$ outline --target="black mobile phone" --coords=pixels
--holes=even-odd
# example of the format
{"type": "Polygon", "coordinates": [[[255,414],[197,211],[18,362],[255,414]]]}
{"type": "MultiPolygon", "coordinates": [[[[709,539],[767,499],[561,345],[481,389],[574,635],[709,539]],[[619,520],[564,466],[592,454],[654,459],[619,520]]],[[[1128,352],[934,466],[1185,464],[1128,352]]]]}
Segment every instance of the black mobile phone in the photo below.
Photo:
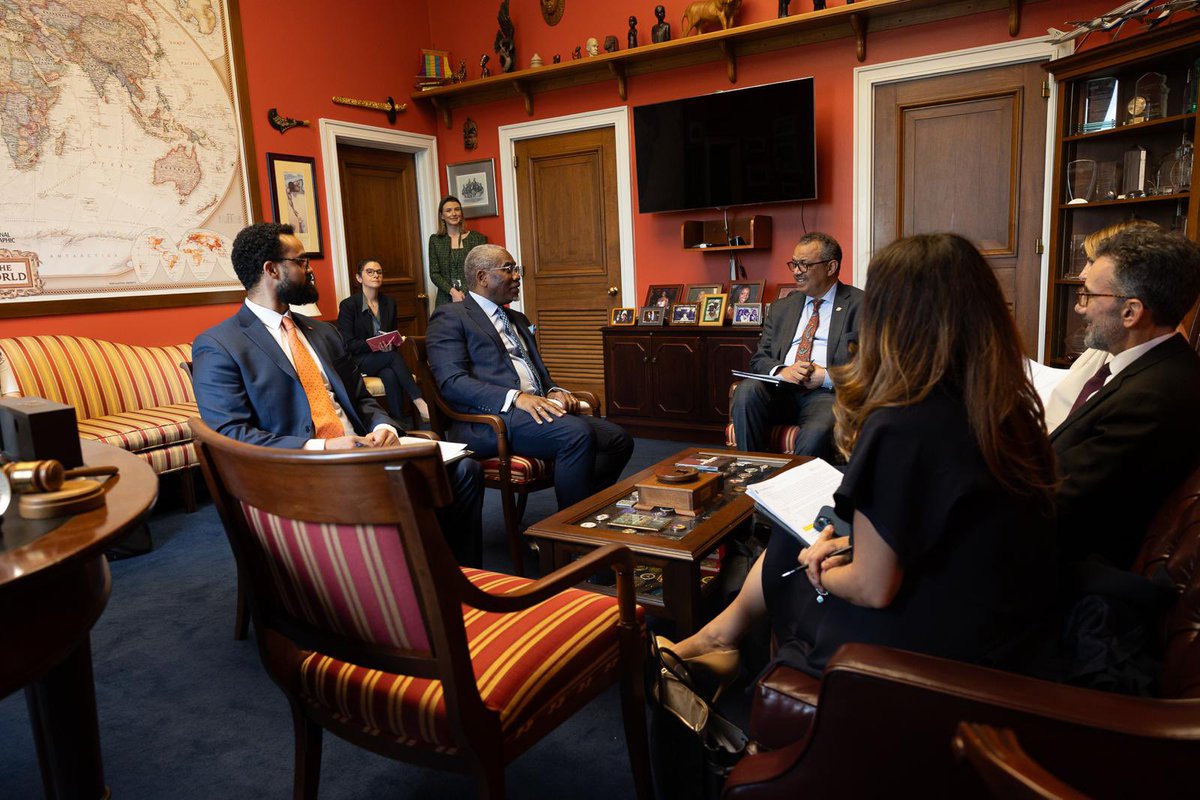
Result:
{"type": "Polygon", "coordinates": [[[819,534],[826,526],[833,525],[835,537],[851,536],[852,529],[850,523],[837,515],[834,509],[829,506],[823,506],[818,512],[813,524],[814,531],[819,534]]]}

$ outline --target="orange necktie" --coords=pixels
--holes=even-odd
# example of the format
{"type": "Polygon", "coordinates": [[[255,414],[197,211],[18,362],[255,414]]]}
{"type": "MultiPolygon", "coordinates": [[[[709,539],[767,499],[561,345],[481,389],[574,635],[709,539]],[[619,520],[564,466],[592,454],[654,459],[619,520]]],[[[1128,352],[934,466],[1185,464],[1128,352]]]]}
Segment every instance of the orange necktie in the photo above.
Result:
{"type": "Polygon", "coordinates": [[[328,439],[345,435],[345,430],[337,415],[332,401],[327,391],[319,368],[299,337],[293,320],[287,316],[282,316],[282,324],[286,332],[294,366],[308,400],[317,438],[328,439]]]}

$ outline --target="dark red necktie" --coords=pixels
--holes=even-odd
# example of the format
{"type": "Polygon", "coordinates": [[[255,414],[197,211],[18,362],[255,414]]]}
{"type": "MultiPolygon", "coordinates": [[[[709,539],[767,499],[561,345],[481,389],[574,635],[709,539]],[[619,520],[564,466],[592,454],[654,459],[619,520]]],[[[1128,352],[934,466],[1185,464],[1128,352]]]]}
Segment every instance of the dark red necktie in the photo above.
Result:
{"type": "Polygon", "coordinates": [[[809,360],[811,354],[816,331],[820,323],[819,308],[823,302],[822,298],[812,299],[812,312],[810,318],[802,332],[800,340],[793,363],[801,363],[809,360]]]}
{"type": "Polygon", "coordinates": [[[1104,385],[1111,372],[1109,363],[1105,362],[1101,367],[1092,377],[1085,382],[1071,409],[1070,413],[1073,413],[1104,385]]]}

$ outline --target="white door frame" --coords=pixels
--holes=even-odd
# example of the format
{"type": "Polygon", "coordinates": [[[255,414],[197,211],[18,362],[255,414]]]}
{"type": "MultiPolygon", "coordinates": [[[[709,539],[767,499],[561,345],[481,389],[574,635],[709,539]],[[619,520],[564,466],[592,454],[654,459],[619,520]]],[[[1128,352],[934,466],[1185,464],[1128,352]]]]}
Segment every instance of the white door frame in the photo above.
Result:
{"type": "Polygon", "coordinates": [[[516,142],[556,134],[610,127],[614,129],[617,188],[617,210],[620,242],[621,276],[621,306],[633,306],[635,278],[630,146],[628,107],[621,106],[546,119],[500,126],[498,158],[504,208],[503,216],[506,246],[509,251],[519,255],[521,251],[518,209],[516,170],[513,164],[516,142]]]}
{"type": "MultiPolygon", "coordinates": [[[[874,214],[873,178],[874,90],[876,86],[918,78],[1063,57],[1073,52],[1074,42],[1056,45],[1045,36],[855,68],[854,93],[855,131],[854,135],[853,258],[853,283],[861,287],[867,279],[867,265],[871,256],[871,232],[874,214]]],[[[1048,72],[1051,96],[1048,100],[1044,193],[1042,229],[1043,239],[1047,238],[1050,225],[1055,114],[1058,86],[1048,72]]],[[[1038,349],[1039,359],[1043,356],[1045,336],[1046,302],[1050,255],[1047,251],[1041,258],[1038,349]]]]}
{"type": "MultiPolygon", "coordinates": [[[[421,242],[425,242],[436,229],[436,211],[439,200],[438,159],[436,138],[432,136],[322,118],[319,125],[324,177],[330,250],[334,273],[336,297],[338,302],[353,293],[354,289],[350,284],[345,228],[343,222],[343,205],[338,168],[337,145],[342,144],[354,145],[414,154],[415,161],[421,242]]],[[[421,277],[428,297],[434,297],[434,289],[425,260],[426,248],[422,246],[421,277]]]]}

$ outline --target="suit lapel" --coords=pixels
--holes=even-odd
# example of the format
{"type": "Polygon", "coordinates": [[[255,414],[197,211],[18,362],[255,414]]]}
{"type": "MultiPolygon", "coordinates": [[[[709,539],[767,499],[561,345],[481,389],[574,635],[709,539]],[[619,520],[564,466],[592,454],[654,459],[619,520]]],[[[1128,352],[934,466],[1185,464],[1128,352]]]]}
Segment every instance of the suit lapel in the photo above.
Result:
{"type": "Polygon", "coordinates": [[[833,307],[830,312],[830,324],[826,355],[826,361],[833,362],[833,354],[838,352],[838,347],[845,329],[846,315],[844,311],[848,293],[844,284],[839,281],[833,300],[833,307]]]}
{"type": "Polygon", "coordinates": [[[807,298],[802,292],[796,292],[793,296],[799,296],[801,300],[790,304],[790,308],[785,308],[785,312],[780,320],[778,329],[773,343],[777,352],[773,354],[774,358],[781,361],[786,357],[796,333],[807,298]]]}
{"type": "Polygon", "coordinates": [[[379,296],[379,309],[381,332],[396,330],[396,308],[394,299],[384,293],[379,296]]]}
{"type": "Polygon", "coordinates": [[[507,361],[508,357],[507,349],[502,340],[491,319],[487,314],[468,293],[462,302],[463,308],[466,313],[467,317],[480,333],[491,339],[502,357],[507,361]]]}
{"type": "Polygon", "coordinates": [[[264,354],[291,378],[298,381],[298,376],[280,345],[267,330],[266,326],[259,320],[257,316],[243,304],[237,315],[245,336],[262,350],[264,354]]]}

